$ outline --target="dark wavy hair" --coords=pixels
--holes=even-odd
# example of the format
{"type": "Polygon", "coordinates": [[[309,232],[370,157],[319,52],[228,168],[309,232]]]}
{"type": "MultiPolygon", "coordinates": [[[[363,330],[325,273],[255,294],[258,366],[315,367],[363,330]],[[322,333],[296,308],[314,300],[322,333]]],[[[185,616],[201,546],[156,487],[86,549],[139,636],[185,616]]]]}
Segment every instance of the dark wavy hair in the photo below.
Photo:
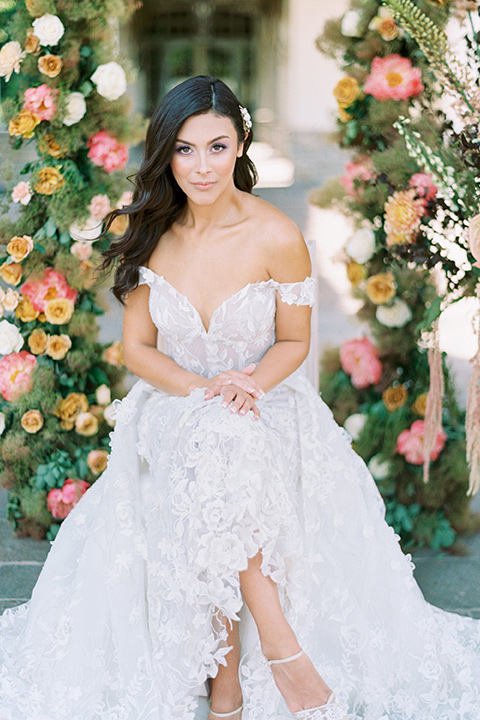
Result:
{"type": "Polygon", "coordinates": [[[120,209],[115,209],[107,216],[104,228],[105,233],[117,216],[128,215],[128,230],[103,253],[104,259],[99,269],[105,272],[115,265],[114,283],[111,289],[116,298],[123,304],[125,295],[138,285],[139,266],[146,264],[160,238],[180,215],[186,203],[186,196],[177,183],[171,170],[170,163],[180,128],[189,117],[213,111],[217,115],[230,118],[237,132],[239,143],[244,142],[243,153],[236,161],[233,176],[235,187],[249,193],[257,181],[257,172],[247,153],[252,141],[251,130],[246,140],[239,103],[233,92],[223,81],[205,76],[198,76],[186,80],[169,91],[158,105],[152,117],[147,131],[141,167],[134,177],[134,190],[131,204],[120,209]]]}

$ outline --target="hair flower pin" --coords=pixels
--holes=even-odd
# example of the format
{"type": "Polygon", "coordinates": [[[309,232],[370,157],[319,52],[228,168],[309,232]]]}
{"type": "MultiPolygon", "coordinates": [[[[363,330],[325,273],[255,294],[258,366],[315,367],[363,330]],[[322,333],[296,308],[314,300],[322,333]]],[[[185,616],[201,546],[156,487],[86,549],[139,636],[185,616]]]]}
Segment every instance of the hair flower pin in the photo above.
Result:
{"type": "Polygon", "coordinates": [[[252,122],[251,117],[246,107],[239,105],[239,106],[243,121],[243,128],[245,132],[249,133],[252,127],[252,122]]]}

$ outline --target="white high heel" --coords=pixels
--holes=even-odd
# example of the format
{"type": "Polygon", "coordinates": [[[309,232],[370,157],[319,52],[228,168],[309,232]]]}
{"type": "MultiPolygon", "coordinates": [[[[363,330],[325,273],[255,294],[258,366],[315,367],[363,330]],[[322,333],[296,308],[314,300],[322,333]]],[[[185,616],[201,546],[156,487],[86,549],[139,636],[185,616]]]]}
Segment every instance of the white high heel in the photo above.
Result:
{"type": "Polygon", "coordinates": [[[230,712],[226,713],[217,713],[212,710],[210,710],[210,714],[214,716],[215,717],[222,718],[226,718],[231,717],[240,712],[243,708],[243,704],[238,708],[230,712]]]}
{"type": "MultiPolygon", "coordinates": [[[[328,699],[326,704],[292,713],[295,720],[347,720],[346,710],[344,707],[332,692],[328,699]]],[[[304,650],[300,650],[299,652],[292,656],[286,658],[275,660],[266,660],[269,666],[286,663],[296,660],[304,654],[304,650]]]]}

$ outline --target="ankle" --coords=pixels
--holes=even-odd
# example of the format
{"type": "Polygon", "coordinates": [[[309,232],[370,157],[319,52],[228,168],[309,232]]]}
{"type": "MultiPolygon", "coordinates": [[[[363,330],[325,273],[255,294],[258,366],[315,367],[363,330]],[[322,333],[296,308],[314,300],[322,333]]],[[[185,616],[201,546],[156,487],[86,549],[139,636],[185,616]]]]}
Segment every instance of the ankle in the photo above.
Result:
{"type": "Polygon", "coordinates": [[[291,657],[296,655],[301,651],[301,647],[295,637],[287,642],[272,642],[266,643],[262,642],[261,645],[262,652],[267,660],[277,660],[291,657]]]}

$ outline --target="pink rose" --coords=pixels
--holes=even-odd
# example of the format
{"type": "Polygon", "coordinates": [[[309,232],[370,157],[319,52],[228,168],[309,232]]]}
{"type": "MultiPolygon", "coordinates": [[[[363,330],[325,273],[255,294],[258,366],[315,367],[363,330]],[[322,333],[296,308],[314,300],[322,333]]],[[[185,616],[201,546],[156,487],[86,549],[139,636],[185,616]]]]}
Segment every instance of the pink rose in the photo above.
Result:
{"type": "Polygon", "coordinates": [[[416,192],[417,197],[421,199],[425,210],[429,202],[434,200],[438,191],[437,187],[434,183],[431,175],[426,173],[415,173],[410,179],[409,184],[416,192]]]}
{"type": "Polygon", "coordinates": [[[371,95],[381,102],[390,99],[401,100],[419,95],[424,89],[419,68],[414,68],[410,60],[397,54],[393,54],[385,57],[375,57],[371,66],[371,72],[364,85],[364,92],[371,95]]]}
{"type": "MultiPolygon", "coordinates": [[[[401,432],[397,439],[396,450],[398,453],[403,455],[408,463],[421,466],[424,462],[423,446],[424,432],[424,420],[418,420],[413,422],[410,428],[401,432]]],[[[447,435],[442,429],[437,435],[434,447],[431,452],[430,460],[435,461],[444,447],[447,435]]]]}
{"type": "Polygon", "coordinates": [[[17,203],[19,202],[23,205],[27,205],[31,199],[32,195],[32,189],[29,182],[20,181],[13,189],[12,194],[12,198],[13,202],[17,203]]]}
{"type": "Polygon", "coordinates": [[[24,94],[25,98],[25,108],[32,112],[37,114],[40,120],[50,120],[56,112],[56,106],[52,90],[45,84],[43,84],[37,87],[27,89],[24,94]]]}
{"type": "Polygon", "coordinates": [[[119,143],[116,138],[110,135],[105,131],[100,131],[90,138],[86,144],[89,149],[88,156],[93,163],[98,166],[104,168],[108,174],[116,170],[122,170],[128,162],[128,149],[127,145],[119,143]]]}
{"type": "Polygon", "coordinates": [[[78,502],[90,486],[86,481],[67,478],[64,483],[62,489],[55,488],[49,491],[47,498],[47,508],[56,519],[64,519],[78,502]]]}
{"type": "Polygon", "coordinates": [[[89,212],[92,217],[99,221],[103,220],[110,211],[111,207],[109,197],[103,194],[100,194],[93,197],[88,207],[89,212]]]}
{"type": "Polygon", "coordinates": [[[382,373],[382,364],[378,357],[378,353],[377,349],[367,337],[350,340],[344,342],[340,350],[340,360],[342,368],[351,378],[352,385],[357,388],[364,388],[380,381],[382,373]]]}
{"type": "Polygon", "coordinates": [[[37,361],[35,356],[26,351],[22,351],[4,356],[0,361],[0,392],[6,401],[15,401],[22,395],[30,391],[33,385],[33,371],[36,365],[37,361]]]}
{"type": "Polygon", "coordinates": [[[117,204],[117,208],[121,208],[129,205],[132,204],[133,198],[133,192],[131,191],[124,191],[121,196],[117,204]]]}
{"type": "Polygon", "coordinates": [[[29,280],[20,287],[21,294],[29,298],[35,310],[39,312],[44,312],[49,301],[54,299],[65,298],[70,300],[75,303],[77,296],[77,291],[71,288],[67,283],[62,274],[52,268],[47,268],[41,281],[29,280]]]}
{"type": "Polygon", "coordinates": [[[359,182],[366,182],[374,176],[374,171],[373,164],[370,158],[359,155],[350,162],[346,164],[344,174],[341,176],[340,181],[348,194],[354,197],[362,194],[362,188],[358,187],[359,182]]]}
{"type": "Polygon", "coordinates": [[[92,243],[90,242],[78,241],[73,243],[70,249],[71,253],[76,256],[80,260],[85,260],[89,259],[92,254],[92,243]]]}

